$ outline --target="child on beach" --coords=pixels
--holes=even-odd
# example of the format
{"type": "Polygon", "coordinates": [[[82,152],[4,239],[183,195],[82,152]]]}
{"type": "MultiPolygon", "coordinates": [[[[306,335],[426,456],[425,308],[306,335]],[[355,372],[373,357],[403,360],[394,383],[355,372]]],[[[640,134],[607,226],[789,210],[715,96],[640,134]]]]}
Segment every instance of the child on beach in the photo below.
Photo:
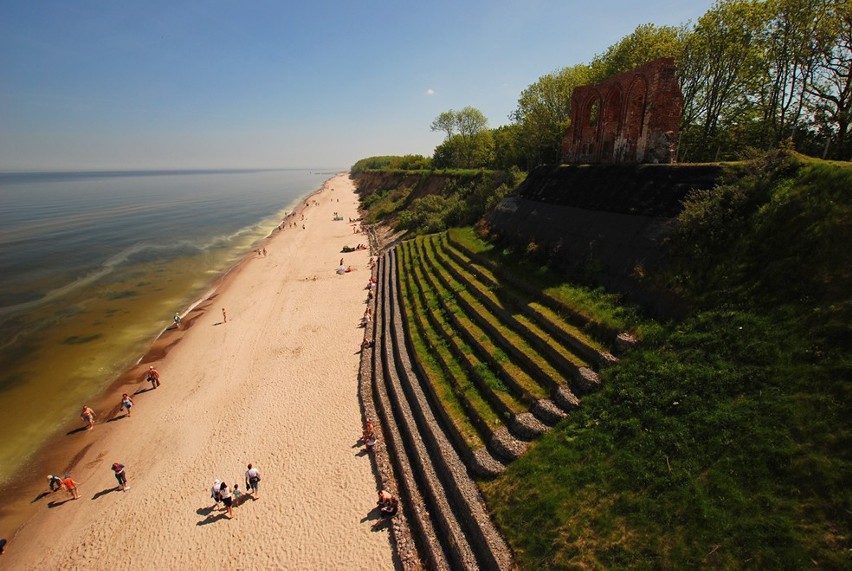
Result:
{"type": "Polygon", "coordinates": [[[126,410],[126,416],[129,417],[131,416],[131,411],[133,404],[131,397],[127,393],[123,393],[121,400],[120,406],[126,410]]]}
{"type": "Polygon", "coordinates": [[[180,329],[181,319],[179,313],[175,313],[174,318],[173,318],[176,328],[180,329]]]}
{"type": "Polygon", "coordinates": [[[64,479],[62,480],[62,484],[68,491],[72,496],[74,500],[79,499],[78,489],[79,484],[71,478],[70,474],[66,474],[64,479]]]}
{"type": "Polygon", "coordinates": [[[130,488],[127,484],[127,479],[124,465],[119,463],[115,463],[110,467],[114,472],[115,477],[119,485],[124,492],[130,488]]]}
{"type": "Polygon", "coordinates": [[[244,495],[242,491],[238,488],[238,483],[235,483],[232,493],[233,497],[233,503],[234,507],[239,507],[242,501],[244,495]]]}

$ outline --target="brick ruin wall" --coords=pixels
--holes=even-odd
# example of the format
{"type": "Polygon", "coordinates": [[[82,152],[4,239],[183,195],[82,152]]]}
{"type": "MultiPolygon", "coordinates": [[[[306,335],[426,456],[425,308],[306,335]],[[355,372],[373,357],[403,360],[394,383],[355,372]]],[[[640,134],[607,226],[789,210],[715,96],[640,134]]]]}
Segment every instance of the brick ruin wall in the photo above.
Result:
{"type": "Polygon", "coordinates": [[[571,124],[562,142],[562,162],[567,163],[670,163],[675,161],[683,99],[675,74],[675,67],[673,58],[661,58],[644,65],[594,84],[574,88],[571,103],[571,124]]]}

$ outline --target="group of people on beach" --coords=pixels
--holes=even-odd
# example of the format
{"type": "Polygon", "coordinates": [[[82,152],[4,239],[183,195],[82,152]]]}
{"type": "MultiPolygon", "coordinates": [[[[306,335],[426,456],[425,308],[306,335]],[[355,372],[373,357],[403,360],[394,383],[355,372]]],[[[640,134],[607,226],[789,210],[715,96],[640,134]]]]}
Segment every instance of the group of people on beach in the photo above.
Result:
{"type": "MultiPolygon", "coordinates": [[[[94,428],[97,415],[94,410],[87,405],[83,403],[80,417],[88,431],[94,428]]],[[[160,379],[160,375],[153,365],[145,372],[145,380],[151,384],[151,390],[158,388],[161,384],[160,379]]],[[[119,402],[119,410],[124,410],[127,417],[131,416],[133,406],[134,402],[131,396],[127,393],[123,393],[119,402]]]]}
{"type": "MultiPolygon", "coordinates": [[[[234,518],[234,513],[233,508],[239,506],[245,498],[245,493],[240,490],[238,483],[234,483],[233,487],[229,487],[226,482],[215,479],[210,490],[214,505],[211,509],[220,509],[220,503],[222,503],[229,519],[234,518]]],[[[254,500],[259,498],[259,488],[261,477],[259,470],[250,463],[247,467],[245,474],[245,488],[254,500]]]]}
{"type": "MultiPolygon", "coordinates": [[[[219,479],[215,479],[209,493],[214,502],[213,509],[224,509],[228,519],[234,518],[234,508],[239,506],[249,495],[254,499],[259,498],[260,472],[253,464],[248,464],[244,475],[245,487],[241,489],[238,483],[234,482],[232,486],[219,479]]],[[[79,482],[75,481],[70,472],[63,476],[52,474],[47,476],[49,493],[53,494],[65,490],[73,500],[79,499],[79,482]]],[[[368,289],[367,305],[360,325],[366,329],[362,348],[373,347],[373,342],[369,331],[369,325],[372,319],[372,309],[371,305],[376,287],[376,279],[372,274],[365,289],[368,289]]],[[[399,502],[392,494],[382,488],[378,493],[378,506],[383,516],[392,516],[397,513],[399,502]]],[[[117,484],[116,489],[126,492],[129,488],[126,465],[119,462],[113,462],[110,467],[117,484]]],[[[368,418],[362,433],[362,441],[367,450],[374,450],[379,439],[372,421],[368,418]]],[[[161,386],[161,375],[152,364],[143,374],[144,381],[150,384],[150,390],[154,390],[161,386]]],[[[80,417],[84,424],[83,429],[92,430],[98,416],[92,408],[83,404],[80,417]]],[[[130,418],[134,404],[133,397],[126,392],[121,395],[119,411],[124,410],[126,417],[130,418]]],[[[352,266],[347,266],[341,257],[336,273],[347,273],[353,270],[352,266]]],[[[177,312],[173,316],[174,327],[179,330],[182,325],[182,316],[177,312]]],[[[361,218],[350,218],[355,233],[362,231],[358,224],[361,218]]],[[[254,251],[261,257],[268,255],[265,247],[254,251]]],[[[352,251],[369,249],[367,245],[359,243],[352,251]]],[[[294,212],[281,223],[280,229],[294,217],[294,212]]],[[[375,267],[375,262],[371,256],[369,263],[371,272],[375,267]]],[[[227,322],[227,314],[222,307],[223,322],[227,322]]],[[[342,219],[338,212],[334,212],[335,219],[342,219]]],[[[313,199],[312,204],[319,205],[317,201],[313,199]]],[[[306,202],[305,207],[310,206],[312,202],[306,202]]]]}
{"type": "MultiPolygon", "coordinates": [[[[79,483],[73,479],[70,472],[63,477],[53,474],[47,476],[49,490],[51,494],[59,491],[64,488],[74,501],[79,499],[79,483]]],[[[115,462],[110,467],[118,484],[117,488],[123,491],[127,491],[130,487],[127,482],[127,477],[125,467],[122,463],[115,462]]]]}
{"type": "MultiPolygon", "coordinates": [[[[377,286],[377,279],[373,272],[376,266],[374,258],[370,256],[369,263],[371,275],[365,289],[369,290],[366,302],[367,306],[359,325],[365,328],[365,333],[361,346],[362,350],[372,348],[374,344],[370,329],[370,323],[372,319],[372,304],[377,286]]],[[[392,517],[398,512],[399,506],[398,498],[385,489],[381,489],[378,493],[377,505],[383,517],[392,517]]],[[[374,451],[377,443],[378,438],[374,424],[371,419],[366,417],[361,439],[368,451],[374,451]]]]}
{"type": "MultiPolygon", "coordinates": [[[[399,505],[398,499],[385,489],[378,491],[378,500],[377,504],[380,510],[382,516],[390,517],[396,515],[399,505]]],[[[367,417],[362,436],[362,441],[368,450],[373,450],[378,440],[372,420],[367,417]]]]}
{"type": "MultiPolygon", "coordinates": [[[[70,472],[63,477],[53,474],[47,476],[50,493],[54,493],[64,488],[74,500],[79,499],[78,487],[79,483],[72,479],[70,472]]],[[[84,403],[81,410],[80,417],[84,424],[84,429],[91,431],[94,427],[97,415],[93,409],[84,403]]],[[[125,491],[129,488],[124,464],[114,462],[111,467],[118,483],[118,487],[125,491]]],[[[159,373],[152,364],[144,373],[145,380],[151,384],[151,390],[158,388],[161,384],[159,373]]],[[[125,416],[130,417],[134,403],[132,397],[127,393],[123,393],[119,403],[119,410],[125,410],[125,416]]],[[[176,314],[175,318],[177,324],[180,317],[176,314]]]]}

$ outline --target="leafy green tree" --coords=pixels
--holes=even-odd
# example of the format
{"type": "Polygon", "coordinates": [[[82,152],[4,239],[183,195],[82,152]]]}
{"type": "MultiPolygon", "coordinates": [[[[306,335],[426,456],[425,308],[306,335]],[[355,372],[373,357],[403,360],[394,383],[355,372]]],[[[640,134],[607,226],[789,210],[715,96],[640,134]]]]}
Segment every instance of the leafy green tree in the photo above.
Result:
{"type": "Polygon", "coordinates": [[[686,27],[660,26],[649,23],[639,26],[629,35],[607,49],[604,53],[595,56],[590,65],[590,78],[592,82],[600,81],[612,76],[617,75],[661,57],[669,57],[680,59],[683,49],[683,41],[687,31],[686,27]]]}
{"type": "Polygon", "coordinates": [[[433,153],[432,162],[435,169],[449,169],[458,168],[459,164],[458,158],[461,154],[461,139],[456,136],[446,140],[435,148],[433,153]]]}
{"type": "Polygon", "coordinates": [[[493,160],[490,166],[494,169],[505,170],[525,164],[521,146],[521,129],[517,122],[509,125],[505,125],[491,130],[491,134],[493,143],[493,160]]]}
{"type": "Polygon", "coordinates": [[[431,131],[435,132],[438,131],[445,133],[445,141],[448,140],[453,136],[457,129],[457,115],[455,111],[451,110],[440,113],[431,124],[431,131]]]}
{"type": "Polygon", "coordinates": [[[570,123],[571,97],[574,88],[589,83],[590,75],[588,65],[574,65],[540,77],[537,82],[526,88],[521,94],[516,108],[509,117],[519,126],[518,138],[520,150],[525,157],[525,171],[541,164],[556,163],[560,160],[562,139],[570,123]]]}
{"type": "Polygon", "coordinates": [[[442,113],[432,122],[431,131],[442,131],[447,133],[445,140],[436,150],[434,156],[435,163],[438,168],[479,167],[489,164],[492,145],[488,128],[488,120],[481,111],[471,106],[467,106],[459,111],[450,110],[442,113]]]}
{"type": "Polygon", "coordinates": [[[444,169],[463,168],[481,168],[490,167],[494,162],[494,144],[491,130],[485,130],[466,139],[459,135],[455,135],[435,148],[432,161],[434,168],[444,169]]]}
{"type": "Polygon", "coordinates": [[[402,170],[428,170],[432,168],[432,162],[431,158],[420,155],[406,155],[404,156],[377,156],[365,158],[358,161],[351,167],[350,172],[354,174],[369,170],[391,169],[402,170]]]}
{"type": "Polygon", "coordinates": [[[716,159],[721,149],[720,129],[735,125],[744,118],[750,106],[748,94],[759,63],[759,51],[756,41],[765,17],[765,4],[756,0],[729,0],[718,2],[700,19],[692,32],[685,37],[679,71],[680,82],[685,104],[681,127],[680,160],[693,160],[716,159]]]}
{"type": "Polygon", "coordinates": [[[487,158],[483,157],[476,157],[486,148],[488,141],[484,135],[488,128],[488,120],[480,110],[470,106],[467,106],[457,113],[457,125],[462,144],[461,166],[468,167],[481,166],[487,158]]]}

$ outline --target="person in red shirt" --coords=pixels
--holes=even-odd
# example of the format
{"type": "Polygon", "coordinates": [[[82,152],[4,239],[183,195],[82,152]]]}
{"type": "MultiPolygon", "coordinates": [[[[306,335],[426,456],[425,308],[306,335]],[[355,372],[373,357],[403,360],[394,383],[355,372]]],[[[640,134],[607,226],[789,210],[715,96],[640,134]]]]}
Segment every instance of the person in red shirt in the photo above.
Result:
{"type": "Polygon", "coordinates": [[[70,474],[66,474],[64,479],[62,480],[62,484],[71,494],[74,500],[79,499],[78,489],[79,484],[71,478],[70,474]]]}
{"type": "Polygon", "coordinates": [[[147,372],[146,376],[146,380],[151,383],[152,389],[156,389],[160,384],[160,376],[158,372],[154,366],[150,366],[147,372]]]}

